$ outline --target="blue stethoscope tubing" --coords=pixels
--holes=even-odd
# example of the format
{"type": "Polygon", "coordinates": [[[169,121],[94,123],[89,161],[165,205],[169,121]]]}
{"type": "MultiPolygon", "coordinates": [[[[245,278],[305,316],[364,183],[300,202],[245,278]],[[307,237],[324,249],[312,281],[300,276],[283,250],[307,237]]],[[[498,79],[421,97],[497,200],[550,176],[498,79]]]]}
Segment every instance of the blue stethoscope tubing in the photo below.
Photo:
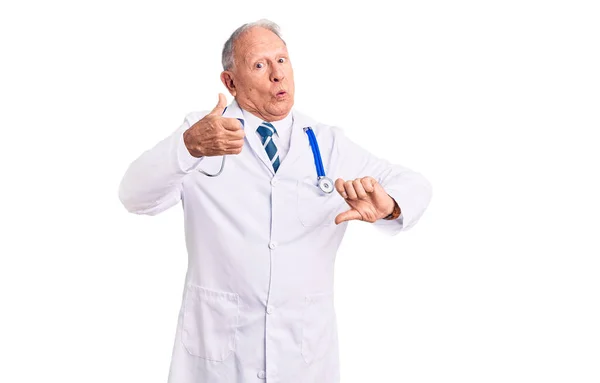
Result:
{"type": "Polygon", "coordinates": [[[308,136],[310,145],[313,152],[314,160],[317,172],[317,176],[318,184],[319,188],[325,193],[329,193],[333,192],[334,188],[333,182],[330,178],[326,177],[317,141],[313,131],[310,127],[303,128],[305,132],[308,136]]]}

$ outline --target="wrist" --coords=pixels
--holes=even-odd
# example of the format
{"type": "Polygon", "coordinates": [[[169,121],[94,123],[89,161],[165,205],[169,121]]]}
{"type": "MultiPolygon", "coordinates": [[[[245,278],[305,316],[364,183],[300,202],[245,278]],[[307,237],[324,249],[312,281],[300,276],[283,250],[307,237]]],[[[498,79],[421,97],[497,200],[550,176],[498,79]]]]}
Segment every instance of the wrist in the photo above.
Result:
{"type": "Polygon", "coordinates": [[[194,140],[194,138],[191,132],[190,133],[191,128],[190,128],[183,132],[183,142],[185,147],[189,154],[197,159],[203,157],[204,155],[198,150],[190,149],[194,146],[192,143],[194,140]]]}
{"type": "Polygon", "coordinates": [[[399,206],[395,200],[390,196],[393,202],[393,208],[392,208],[390,213],[382,219],[388,220],[392,220],[396,219],[400,216],[401,212],[401,210],[399,206]]]}

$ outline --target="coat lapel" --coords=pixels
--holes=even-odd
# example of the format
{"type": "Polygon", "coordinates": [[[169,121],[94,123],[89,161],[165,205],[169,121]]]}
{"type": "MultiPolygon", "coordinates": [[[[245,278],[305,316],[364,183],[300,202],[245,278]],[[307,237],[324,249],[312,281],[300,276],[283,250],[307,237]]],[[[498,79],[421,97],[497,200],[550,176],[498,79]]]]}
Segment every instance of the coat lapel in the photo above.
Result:
{"type": "Polygon", "coordinates": [[[293,122],[292,127],[292,131],[289,150],[285,158],[281,163],[277,173],[283,173],[293,172],[293,163],[301,156],[307,153],[307,150],[312,156],[312,150],[307,136],[303,129],[305,127],[314,126],[315,122],[311,119],[298,111],[292,110],[293,122]]]}
{"type": "MultiPolygon", "coordinates": [[[[308,153],[312,156],[312,150],[307,136],[303,129],[305,127],[313,127],[317,123],[307,116],[299,112],[292,109],[291,113],[293,119],[289,150],[278,169],[278,174],[284,173],[293,172],[293,164],[299,157],[308,153]]],[[[273,177],[275,174],[272,164],[257,134],[244,128],[246,136],[245,137],[246,141],[254,153],[260,160],[273,177]]],[[[236,118],[243,121],[243,115],[242,111],[237,103],[234,99],[224,112],[223,117],[236,118]]]]}
{"type": "MultiPolygon", "coordinates": [[[[245,133],[245,139],[251,149],[271,174],[273,176],[275,173],[273,167],[263,146],[258,136],[255,132],[248,130],[244,127],[245,133]]],[[[228,106],[223,115],[223,117],[233,118],[237,118],[243,121],[243,115],[242,111],[237,103],[234,98],[234,101],[228,106]]]]}

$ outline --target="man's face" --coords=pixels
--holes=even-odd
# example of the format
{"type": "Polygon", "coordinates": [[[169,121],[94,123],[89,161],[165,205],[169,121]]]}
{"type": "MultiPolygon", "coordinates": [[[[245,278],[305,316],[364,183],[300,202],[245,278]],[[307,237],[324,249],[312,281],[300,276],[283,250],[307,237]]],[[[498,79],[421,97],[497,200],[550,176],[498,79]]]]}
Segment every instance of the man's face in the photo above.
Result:
{"type": "Polygon", "coordinates": [[[275,121],[285,118],[292,108],[294,101],[294,86],[293,71],[286,47],[282,40],[269,30],[261,27],[254,27],[243,33],[236,41],[234,47],[234,66],[228,71],[224,71],[221,75],[221,79],[242,108],[258,116],[266,121],[275,121]]]}

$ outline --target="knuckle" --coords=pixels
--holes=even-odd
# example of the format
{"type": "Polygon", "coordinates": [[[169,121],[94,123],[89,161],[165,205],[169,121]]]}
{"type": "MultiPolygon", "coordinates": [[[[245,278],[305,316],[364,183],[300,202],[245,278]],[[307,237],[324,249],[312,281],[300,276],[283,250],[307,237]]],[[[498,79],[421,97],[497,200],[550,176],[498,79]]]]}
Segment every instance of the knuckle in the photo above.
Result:
{"type": "Polygon", "coordinates": [[[195,124],[202,125],[204,125],[208,127],[213,125],[215,120],[215,117],[212,115],[207,115],[195,124]]]}
{"type": "Polygon", "coordinates": [[[367,222],[372,222],[372,215],[370,211],[364,211],[362,212],[361,213],[362,219],[367,222]]]}

